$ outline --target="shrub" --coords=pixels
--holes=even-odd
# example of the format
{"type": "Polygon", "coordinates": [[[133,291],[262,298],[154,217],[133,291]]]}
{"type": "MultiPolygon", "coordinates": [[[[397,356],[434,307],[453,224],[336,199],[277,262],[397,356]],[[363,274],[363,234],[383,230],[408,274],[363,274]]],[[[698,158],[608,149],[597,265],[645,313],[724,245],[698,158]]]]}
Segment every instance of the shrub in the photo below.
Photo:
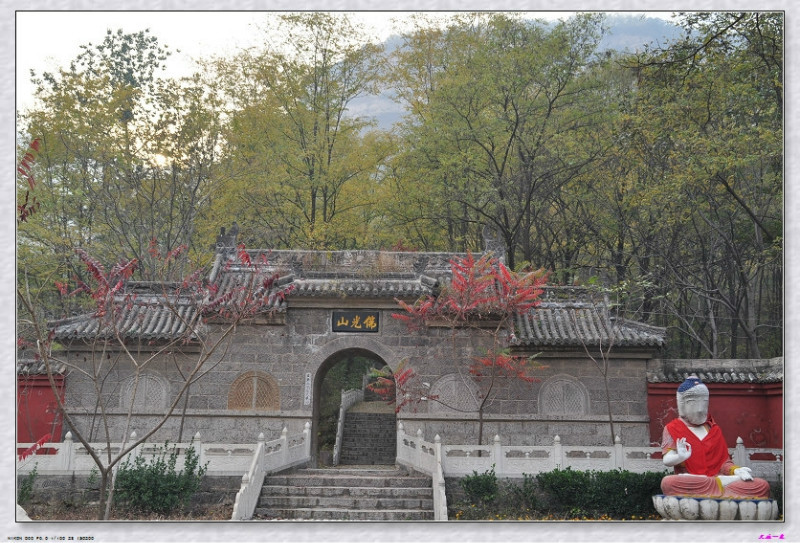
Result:
{"type": "Polygon", "coordinates": [[[498,488],[498,483],[493,464],[491,469],[486,471],[482,474],[478,474],[475,470],[471,476],[466,476],[459,480],[459,484],[464,491],[469,502],[475,505],[492,503],[497,496],[498,488]]]}
{"type": "Polygon", "coordinates": [[[509,493],[517,507],[527,510],[533,510],[538,509],[538,485],[535,477],[531,475],[523,473],[523,480],[520,486],[511,482],[509,485],[509,493]]]}
{"type": "Polygon", "coordinates": [[[37,473],[38,464],[36,464],[32,470],[25,476],[20,483],[17,496],[17,503],[20,505],[26,505],[33,495],[33,488],[37,473]]]}
{"type": "Polygon", "coordinates": [[[160,453],[155,456],[147,464],[142,456],[138,456],[131,462],[129,458],[121,464],[115,481],[115,501],[137,511],[167,514],[179,507],[186,507],[199,486],[207,469],[207,464],[199,468],[199,457],[192,447],[188,448],[185,454],[184,469],[176,473],[175,469],[178,455],[174,445],[167,455],[167,444],[159,449],[160,453]]]}
{"type": "Polygon", "coordinates": [[[476,472],[458,481],[466,495],[467,501],[452,503],[449,507],[454,520],[532,520],[595,519],[599,520],[628,519],[651,519],[660,518],[653,506],[652,496],[661,493],[660,484],[665,472],[634,473],[622,470],[604,471],[574,471],[569,468],[563,470],[559,469],[535,475],[524,474],[521,483],[507,481],[499,486],[493,468],[481,475],[476,472]]]}
{"type": "Polygon", "coordinates": [[[556,512],[570,516],[583,515],[606,515],[614,518],[649,517],[655,514],[651,496],[661,493],[660,484],[665,472],[634,473],[623,470],[601,471],[573,471],[568,468],[564,470],[559,469],[537,475],[536,479],[542,489],[552,500],[551,506],[556,512]]]}
{"type": "Polygon", "coordinates": [[[779,518],[783,517],[784,512],[783,507],[783,483],[782,478],[779,477],[777,483],[771,484],[771,498],[776,500],[778,504],[779,510],[779,518]]]}

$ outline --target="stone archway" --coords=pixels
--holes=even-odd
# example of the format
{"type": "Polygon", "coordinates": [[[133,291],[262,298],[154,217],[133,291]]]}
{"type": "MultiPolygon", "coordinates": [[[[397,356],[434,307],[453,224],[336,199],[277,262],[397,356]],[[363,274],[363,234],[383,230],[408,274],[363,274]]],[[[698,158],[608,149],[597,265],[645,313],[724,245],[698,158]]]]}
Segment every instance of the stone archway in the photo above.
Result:
{"type": "Polygon", "coordinates": [[[312,465],[322,465],[321,459],[328,459],[325,451],[329,450],[335,437],[341,393],[339,382],[349,380],[351,384],[342,388],[360,388],[363,384],[362,376],[367,374],[370,367],[381,368],[390,366],[383,358],[371,350],[360,347],[347,347],[329,354],[320,365],[316,372],[313,382],[312,423],[312,435],[311,445],[312,465]],[[327,382],[334,378],[333,383],[327,382]]]}

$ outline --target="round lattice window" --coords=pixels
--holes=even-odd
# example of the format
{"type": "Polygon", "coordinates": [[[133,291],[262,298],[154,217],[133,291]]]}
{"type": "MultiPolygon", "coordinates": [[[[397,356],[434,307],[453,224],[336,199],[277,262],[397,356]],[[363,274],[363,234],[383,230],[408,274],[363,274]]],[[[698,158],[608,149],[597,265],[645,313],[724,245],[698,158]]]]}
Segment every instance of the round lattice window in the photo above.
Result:
{"type": "Polygon", "coordinates": [[[237,378],[231,386],[228,399],[228,408],[235,410],[278,410],[280,404],[279,389],[274,379],[269,375],[258,372],[249,372],[237,378]]]}
{"type": "Polygon", "coordinates": [[[131,400],[135,393],[135,398],[133,401],[133,409],[139,411],[149,411],[163,409],[166,405],[166,384],[161,377],[151,373],[142,373],[138,377],[132,376],[127,379],[123,388],[124,392],[121,399],[122,403],[121,407],[127,410],[131,405],[131,400]]]}
{"type": "Polygon", "coordinates": [[[560,377],[556,376],[544,383],[539,396],[540,413],[548,415],[582,415],[588,413],[588,394],[582,385],[572,378],[564,376],[560,377]]]}
{"type": "Polygon", "coordinates": [[[441,412],[450,413],[475,411],[478,405],[477,388],[474,383],[457,374],[448,374],[437,380],[431,388],[431,395],[438,399],[429,402],[429,408],[431,412],[441,412]]]}

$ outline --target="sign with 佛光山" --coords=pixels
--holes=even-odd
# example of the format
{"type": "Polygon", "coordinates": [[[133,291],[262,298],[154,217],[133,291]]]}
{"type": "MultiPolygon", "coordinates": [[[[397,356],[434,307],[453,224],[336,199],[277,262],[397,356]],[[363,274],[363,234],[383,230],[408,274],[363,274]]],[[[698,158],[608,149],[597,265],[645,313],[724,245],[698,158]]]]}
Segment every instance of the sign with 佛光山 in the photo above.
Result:
{"type": "Polygon", "coordinates": [[[332,321],[332,330],[335,332],[358,332],[375,333],[379,331],[379,311],[334,311],[332,321]]]}

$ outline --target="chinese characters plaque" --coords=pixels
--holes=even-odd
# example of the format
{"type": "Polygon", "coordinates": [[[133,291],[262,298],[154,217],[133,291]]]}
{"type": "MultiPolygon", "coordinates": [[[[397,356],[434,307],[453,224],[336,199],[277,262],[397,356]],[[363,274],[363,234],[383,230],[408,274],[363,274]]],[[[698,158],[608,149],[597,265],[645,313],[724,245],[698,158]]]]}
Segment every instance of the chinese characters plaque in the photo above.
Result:
{"type": "Polygon", "coordinates": [[[379,331],[379,311],[333,311],[332,328],[334,332],[360,332],[375,333],[379,331]]]}

